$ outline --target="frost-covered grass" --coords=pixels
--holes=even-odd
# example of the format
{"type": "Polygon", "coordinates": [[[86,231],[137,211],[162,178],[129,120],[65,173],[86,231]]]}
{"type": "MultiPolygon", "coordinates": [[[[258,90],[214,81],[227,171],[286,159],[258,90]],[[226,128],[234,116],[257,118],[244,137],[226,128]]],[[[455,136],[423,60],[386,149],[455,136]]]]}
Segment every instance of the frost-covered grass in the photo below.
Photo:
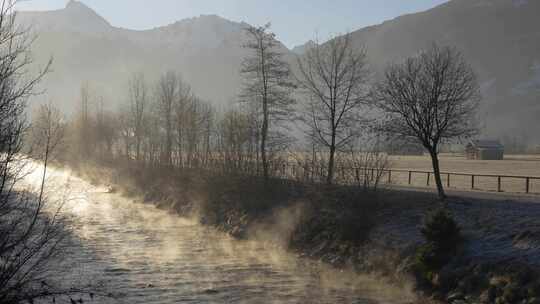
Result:
{"type": "MultiPolygon", "coordinates": [[[[452,193],[447,203],[447,207],[459,224],[466,240],[465,245],[465,255],[469,258],[476,259],[483,262],[519,262],[540,268],[540,198],[532,196],[524,197],[506,195],[475,193],[471,194],[463,193],[452,193]]],[[[393,195],[399,195],[401,199],[388,198],[385,208],[378,216],[378,224],[372,232],[370,239],[386,246],[404,248],[422,242],[420,230],[424,216],[429,210],[439,207],[434,194],[415,191],[397,191],[393,195]]]]}

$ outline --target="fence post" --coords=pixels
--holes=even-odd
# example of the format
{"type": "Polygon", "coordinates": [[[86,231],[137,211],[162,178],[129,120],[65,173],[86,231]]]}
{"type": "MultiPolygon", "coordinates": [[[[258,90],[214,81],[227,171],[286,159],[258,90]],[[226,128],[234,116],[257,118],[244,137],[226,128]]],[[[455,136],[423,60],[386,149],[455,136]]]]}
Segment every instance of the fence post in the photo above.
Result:
{"type": "Polygon", "coordinates": [[[409,171],[408,174],[408,184],[411,185],[412,177],[412,171],[409,171]]]}
{"type": "Polygon", "coordinates": [[[392,171],[390,170],[388,170],[388,184],[391,184],[392,171]]]}
{"type": "Polygon", "coordinates": [[[447,175],[447,186],[449,189],[450,185],[450,179],[451,175],[449,172],[447,175]]]}
{"type": "Polygon", "coordinates": [[[475,175],[471,175],[471,189],[475,189],[475,175]]]}
{"type": "Polygon", "coordinates": [[[530,179],[528,176],[526,179],[526,193],[528,194],[530,191],[530,179]]]}
{"type": "Polygon", "coordinates": [[[431,185],[430,184],[430,177],[431,173],[429,172],[427,172],[427,186],[431,185]]]}
{"type": "Polygon", "coordinates": [[[498,176],[498,189],[497,187],[498,191],[497,189],[498,192],[502,192],[501,181],[501,176],[498,176]]]}

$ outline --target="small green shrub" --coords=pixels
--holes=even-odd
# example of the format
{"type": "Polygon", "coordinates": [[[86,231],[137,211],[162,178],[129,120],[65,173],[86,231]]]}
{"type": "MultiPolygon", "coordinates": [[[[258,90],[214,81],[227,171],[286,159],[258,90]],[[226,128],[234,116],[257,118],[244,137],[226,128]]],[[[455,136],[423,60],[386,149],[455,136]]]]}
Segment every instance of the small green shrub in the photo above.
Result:
{"type": "Polygon", "coordinates": [[[449,213],[443,210],[438,210],[428,216],[421,231],[426,241],[434,246],[436,250],[444,251],[448,251],[454,255],[461,240],[461,234],[460,229],[455,221],[449,213]]]}
{"type": "Polygon", "coordinates": [[[416,269],[422,274],[426,275],[439,270],[451,260],[457,253],[459,245],[462,240],[460,229],[455,221],[449,213],[443,210],[439,210],[429,215],[428,215],[422,228],[421,232],[427,242],[416,250],[416,269]]]}

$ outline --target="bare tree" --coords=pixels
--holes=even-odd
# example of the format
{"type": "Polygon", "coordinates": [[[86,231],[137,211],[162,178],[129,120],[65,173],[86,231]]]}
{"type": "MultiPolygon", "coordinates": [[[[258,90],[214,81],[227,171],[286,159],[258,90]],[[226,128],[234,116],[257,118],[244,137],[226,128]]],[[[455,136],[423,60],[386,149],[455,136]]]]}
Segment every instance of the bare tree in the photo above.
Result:
{"type": "Polygon", "coordinates": [[[135,156],[137,161],[141,161],[141,149],[145,128],[145,116],[146,116],[148,100],[148,88],[143,73],[138,73],[133,75],[129,81],[129,104],[130,120],[133,131],[133,135],[135,142],[135,156]]]}
{"type": "MultiPolygon", "coordinates": [[[[28,98],[36,94],[35,87],[49,70],[50,60],[37,74],[31,74],[29,66],[33,63],[30,51],[30,45],[33,39],[25,28],[18,26],[15,21],[16,15],[12,9],[17,1],[2,0],[0,4],[0,303],[13,303],[32,302],[36,299],[45,298],[50,294],[69,293],[55,288],[48,281],[51,260],[58,252],[62,234],[58,218],[45,212],[46,200],[43,199],[43,190],[45,186],[46,164],[44,170],[40,193],[38,197],[19,191],[16,186],[25,174],[25,161],[20,155],[24,136],[27,130],[27,124],[24,113],[28,98]]],[[[56,111],[49,107],[44,107],[41,112],[43,141],[38,154],[43,154],[45,163],[49,161],[53,149],[59,142],[55,136],[60,129],[60,122],[56,111]]]]}
{"type": "Polygon", "coordinates": [[[52,153],[58,154],[59,150],[64,144],[66,125],[64,117],[58,109],[50,103],[40,106],[40,107],[32,121],[31,132],[32,151],[33,155],[36,159],[43,159],[44,164],[41,191],[39,200],[42,200],[43,192],[45,185],[45,180],[48,162],[56,156],[52,153]]]}
{"type": "Polygon", "coordinates": [[[218,150],[220,154],[220,158],[224,161],[224,170],[236,172],[241,169],[246,167],[247,155],[249,152],[248,146],[249,146],[250,137],[249,130],[250,132],[249,120],[248,116],[237,110],[230,110],[222,114],[218,123],[218,150]]]}
{"type": "Polygon", "coordinates": [[[195,98],[191,91],[191,87],[186,83],[182,79],[178,78],[177,85],[178,87],[173,106],[174,112],[173,119],[175,127],[175,131],[177,160],[179,166],[184,166],[184,161],[185,147],[188,142],[188,133],[187,135],[188,121],[190,118],[190,106],[195,98]]]}
{"type": "Polygon", "coordinates": [[[344,150],[362,131],[362,125],[367,120],[361,116],[367,102],[369,74],[366,61],[366,52],[362,49],[356,49],[351,43],[351,37],[349,33],[332,39],[322,45],[318,44],[307,51],[305,55],[298,58],[299,72],[297,79],[300,87],[305,91],[307,98],[305,105],[305,115],[304,120],[309,129],[306,133],[312,140],[328,149],[328,156],[326,182],[332,184],[334,177],[336,151],[344,150]]]}
{"type": "Polygon", "coordinates": [[[75,122],[74,145],[76,149],[77,158],[85,160],[90,158],[93,155],[95,146],[93,122],[90,112],[91,98],[90,87],[88,83],[86,83],[81,86],[80,93],[80,102],[78,112],[78,116],[75,122]]]}
{"type": "Polygon", "coordinates": [[[122,110],[124,109],[119,109],[117,114],[117,118],[118,124],[117,123],[118,131],[120,137],[123,142],[123,147],[125,159],[129,162],[131,159],[132,134],[131,122],[127,111],[122,110]]]}
{"type": "Polygon", "coordinates": [[[211,107],[196,97],[192,97],[188,105],[186,113],[186,129],[187,151],[187,159],[188,165],[192,167],[200,164],[202,159],[200,151],[201,142],[204,146],[203,140],[209,135],[205,135],[205,131],[207,123],[207,111],[211,107]]]}
{"type": "Polygon", "coordinates": [[[281,122],[291,115],[291,106],[295,103],[291,96],[291,92],[294,86],[291,80],[290,66],[283,60],[283,54],[279,51],[280,43],[275,39],[275,34],[269,31],[270,24],[260,27],[248,27],[246,31],[249,37],[249,41],[245,44],[245,48],[251,51],[251,55],[243,61],[241,70],[245,83],[243,92],[241,96],[242,100],[246,102],[254,103],[261,118],[260,135],[260,149],[264,179],[268,181],[269,175],[269,157],[268,150],[270,138],[270,131],[272,128],[276,129],[281,122]]]}
{"type": "Polygon", "coordinates": [[[180,86],[180,81],[179,77],[175,72],[169,71],[162,76],[159,81],[157,87],[157,107],[162,128],[165,132],[165,138],[164,149],[162,155],[162,162],[163,160],[167,166],[172,166],[173,162],[172,156],[173,148],[174,132],[173,125],[174,121],[173,112],[175,103],[178,99],[180,86]]]}
{"type": "Polygon", "coordinates": [[[113,117],[112,113],[106,109],[105,109],[103,96],[96,104],[94,135],[95,145],[97,147],[98,155],[101,160],[106,160],[112,157],[112,147],[117,134],[116,132],[118,124],[113,117]]]}
{"type": "Polygon", "coordinates": [[[146,132],[145,149],[146,161],[153,167],[159,162],[160,137],[159,126],[160,128],[159,111],[156,109],[151,109],[148,114],[147,127],[146,132]]]}
{"type": "Polygon", "coordinates": [[[469,137],[477,133],[475,114],[480,98],[479,90],[474,72],[459,51],[451,47],[441,47],[434,44],[430,48],[413,57],[408,58],[402,64],[393,64],[388,67],[384,75],[384,79],[375,87],[373,94],[375,104],[385,113],[385,131],[405,137],[416,139],[427,149],[431,157],[438,192],[441,199],[445,199],[445,194],[441,179],[438,155],[441,142],[469,137]]]}
{"type": "Polygon", "coordinates": [[[204,155],[202,159],[204,164],[207,165],[211,156],[212,150],[212,135],[214,128],[215,111],[210,103],[204,103],[203,106],[201,116],[202,131],[204,143],[203,142],[204,150],[204,155]]]}
{"type": "Polygon", "coordinates": [[[345,181],[354,181],[353,183],[367,191],[377,191],[384,177],[388,174],[387,170],[390,163],[387,154],[380,151],[378,136],[376,135],[371,138],[364,138],[360,140],[352,147],[345,158],[341,161],[341,166],[350,169],[345,172],[345,181]]]}

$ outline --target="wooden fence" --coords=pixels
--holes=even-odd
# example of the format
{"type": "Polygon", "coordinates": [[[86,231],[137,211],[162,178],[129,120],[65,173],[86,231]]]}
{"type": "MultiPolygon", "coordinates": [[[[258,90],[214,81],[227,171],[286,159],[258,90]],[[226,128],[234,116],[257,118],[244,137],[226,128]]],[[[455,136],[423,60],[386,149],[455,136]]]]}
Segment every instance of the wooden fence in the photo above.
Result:
{"type": "MultiPolygon", "coordinates": [[[[459,190],[469,190],[535,194],[540,194],[540,176],[499,175],[493,174],[477,174],[454,172],[440,172],[444,187],[459,190]]],[[[435,187],[434,172],[430,171],[388,168],[384,169],[376,168],[361,168],[339,165],[335,169],[335,182],[340,184],[357,185],[363,185],[376,183],[380,184],[422,187],[435,187]]],[[[306,183],[324,183],[326,174],[326,168],[308,163],[296,162],[277,162],[270,165],[270,173],[273,177],[294,180],[306,183]]],[[[228,163],[221,160],[212,159],[204,166],[211,170],[228,171],[234,171],[250,175],[261,175],[261,168],[253,162],[241,162],[234,166],[227,165],[228,163]]]]}
{"type": "MultiPolygon", "coordinates": [[[[441,178],[444,186],[451,189],[517,193],[540,194],[540,176],[499,175],[495,174],[478,174],[454,172],[441,172],[441,178]]],[[[388,169],[366,168],[355,168],[340,166],[335,168],[335,179],[337,183],[346,184],[362,183],[367,179],[378,179],[379,184],[425,187],[435,187],[435,180],[433,171],[412,170],[387,168],[388,169]]],[[[296,180],[322,182],[322,178],[325,174],[324,169],[318,168],[312,169],[308,167],[293,163],[282,164],[283,168],[274,171],[275,176],[283,178],[292,178],[296,180]]]]}
{"type": "MultiPolygon", "coordinates": [[[[463,190],[478,190],[502,192],[529,193],[535,193],[540,194],[540,176],[497,175],[493,174],[479,174],[448,172],[441,172],[441,176],[444,186],[448,188],[453,188],[463,190]]],[[[407,170],[401,169],[383,169],[387,178],[382,180],[385,184],[392,184],[419,185],[420,181],[425,182],[425,187],[435,186],[434,173],[430,171],[407,170]],[[401,179],[397,175],[406,175],[406,182],[401,179]]]]}

